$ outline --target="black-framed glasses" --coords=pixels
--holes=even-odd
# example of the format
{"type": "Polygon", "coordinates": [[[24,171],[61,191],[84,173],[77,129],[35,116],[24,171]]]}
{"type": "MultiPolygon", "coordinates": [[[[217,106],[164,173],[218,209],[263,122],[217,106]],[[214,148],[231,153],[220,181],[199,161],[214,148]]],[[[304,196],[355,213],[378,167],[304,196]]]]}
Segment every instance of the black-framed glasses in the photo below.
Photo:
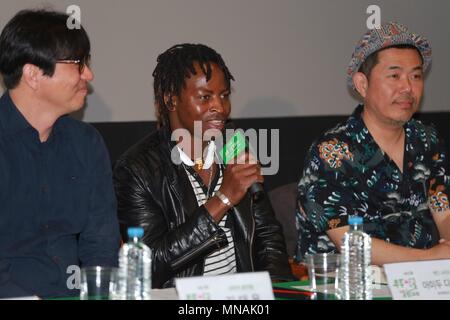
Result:
{"type": "Polygon", "coordinates": [[[61,59],[56,61],[56,63],[69,64],[77,64],[79,69],[79,73],[82,74],[86,66],[89,67],[90,67],[90,62],[91,58],[90,54],[83,59],[61,59]]]}

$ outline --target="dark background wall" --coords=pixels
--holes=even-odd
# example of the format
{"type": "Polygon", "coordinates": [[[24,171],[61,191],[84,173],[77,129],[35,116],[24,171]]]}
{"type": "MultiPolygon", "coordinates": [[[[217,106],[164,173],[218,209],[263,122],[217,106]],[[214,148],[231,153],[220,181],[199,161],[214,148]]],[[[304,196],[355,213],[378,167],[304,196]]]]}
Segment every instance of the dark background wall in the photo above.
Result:
{"type": "MultiPolygon", "coordinates": [[[[279,155],[280,163],[280,167],[279,172],[275,175],[265,177],[265,183],[267,190],[271,190],[279,186],[289,183],[298,181],[302,170],[305,157],[311,143],[325,131],[340,122],[344,121],[348,116],[313,116],[309,117],[262,118],[232,119],[238,127],[245,129],[251,128],[258,129],[279,129],[280,135],[279,155]]],[[[132,145],[144,137],[156,128],[156,122],[152,121],[146,121],[144,122],[93,123],[103,136],[110,153],[112,163],[127,149],[132,145]]],[[[425,113],[417,114],[415,117],[428,124],[433,122],[439,131],[440,135],[447,143],[447,155],[450,155],[450,112],[438,112],[434,113],[425,113]]]]}

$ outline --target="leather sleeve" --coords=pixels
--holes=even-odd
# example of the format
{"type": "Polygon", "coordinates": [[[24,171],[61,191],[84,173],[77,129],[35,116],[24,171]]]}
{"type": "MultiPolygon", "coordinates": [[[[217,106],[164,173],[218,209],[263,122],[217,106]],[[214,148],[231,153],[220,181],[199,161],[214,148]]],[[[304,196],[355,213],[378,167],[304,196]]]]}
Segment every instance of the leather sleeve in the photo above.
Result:
{"type": "Polygon", "coordinates": [[[260,201],[252,204],[252,209],[255,220],[255,237],[254,241],[255,259],[255,270],[268,270],[273,281],[292,281],[297,280],[292,274],[288,259],[285,241],[281,225],[276,219],[271,205],[267,195],[260,201]]]}
{"type": "MultiPolygon", "coordinates": [[[[200,206],[190,219],[178,225],[172,222],[167,221],[167,215],[172,215],[176,213],[164,212],[162,201],[149,184],[153,174],[143,164],[130,166],[124,161],[118,161],[114,171],[114,181],[118,203],[118,215],[122,231],[131,226],[141,226],[145,229],[143,241],[152,249],[153,260],[152,265],[152,287],[160,287],[182,270],[202,261],[206,256],[217,248],[225,246],[227,242],[226,236],[222,229],[218,227],[204,206],[200,206]]],[[[170,186],[163,186],[162,190],[166,190],[170,186]]],[[[176,210],[171,207],[165,210],[176,210]]]]}

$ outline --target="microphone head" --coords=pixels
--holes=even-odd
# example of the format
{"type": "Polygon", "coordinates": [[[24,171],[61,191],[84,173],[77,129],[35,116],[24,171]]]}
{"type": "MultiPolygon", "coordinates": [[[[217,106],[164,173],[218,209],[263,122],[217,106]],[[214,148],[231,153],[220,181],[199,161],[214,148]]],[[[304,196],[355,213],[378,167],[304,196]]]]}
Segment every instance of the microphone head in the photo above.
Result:
{"type": "Polygon", "coordinates": [[[226,122],[224,128],[224,132],[227,129],[234,129],[232,130],[236,129],[236,127],[234,123],[235,122],[232,122],[231,120],[226,122]]]}
{"type": "Polygon", "coordinates": [[[223,138],[221,142],[222,146],[226,145],[226,144],[231,136],[235,133],[233,132],[237,129],[235,123],[230,120],[228,120],[225,124],[223,129],[222,130],[222,136],[223,138]],[[230,133],[228,134],[227,135],[227,130],[230,133]]]}
{"type": "Polygon", "coordinates": [[[236,126],[234,122],[230,120],[225,124],[225,126],[226,128],[231,129],[236,129],[236,126]]]}

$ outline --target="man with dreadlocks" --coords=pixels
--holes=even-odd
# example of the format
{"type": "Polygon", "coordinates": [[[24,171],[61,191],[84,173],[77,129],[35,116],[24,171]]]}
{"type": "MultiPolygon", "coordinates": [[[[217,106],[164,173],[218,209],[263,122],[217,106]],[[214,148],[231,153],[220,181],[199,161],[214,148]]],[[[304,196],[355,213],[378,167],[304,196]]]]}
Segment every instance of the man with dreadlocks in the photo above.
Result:
{"type": "MultiPolygon", "coordinates": [[[[236,161],[243,164],[230,164],[225,168],[216,163],[214,153],[214,144],[209,141],[208,132],[213,129],[222,130],[231,110],[230,95],[230,82],[234,79],[220,55],[208,46],[197,44],[181,44],[172,47],[158,57],[154,77],[154,92],[159,124],[159,129],[128,150],[118,161],[114,171],[114,178],[118,203],[118,215],[122,230],[130,226],[142,226],[145,231],[143,240],[153,251],[153,263],[152,286],[156,288],[174,286],[174,278],[207,275],[214,275],[267,270],[274,280],[292,279],[282,230],[275,218],[266,196],[252,206],[247,190],[254,182],[264,182],[259,165],[253,161],[236,161]],[[172,131],[185,129],[189,136],[177,141],[171,141],[172,131]],[[201,133],[194,132],[194,122],[202,126],[201,133]],[[199,154],[195,154],[195,144],[200,142],[202,147],[199,154]],[[203,148],[212,149],[203,160],[202,153],[203,148]]],[[[242,157],[248,160],[252,157],[243,152],[242,157]]]]}

